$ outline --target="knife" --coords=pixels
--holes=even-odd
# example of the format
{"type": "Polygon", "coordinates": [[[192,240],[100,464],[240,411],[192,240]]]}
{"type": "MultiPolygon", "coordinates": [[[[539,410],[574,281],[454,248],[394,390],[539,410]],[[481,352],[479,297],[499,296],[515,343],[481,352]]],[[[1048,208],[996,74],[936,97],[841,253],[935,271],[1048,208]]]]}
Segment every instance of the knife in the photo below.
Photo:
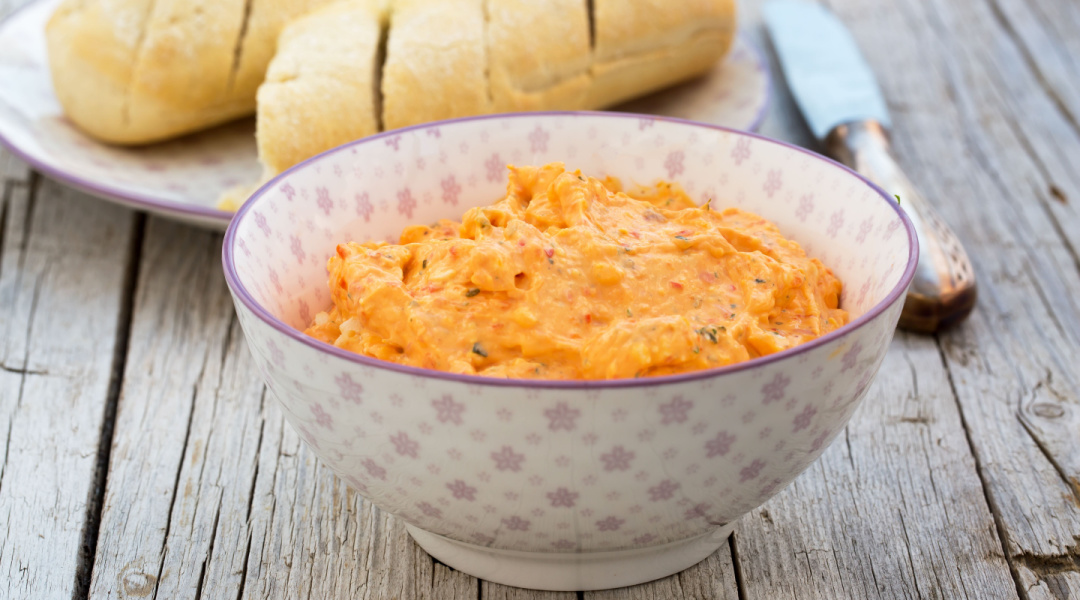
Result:
{"type": "Polygon", "coordinates": [[[977,288],[972,265],[958,238],[906,176],[891,153],[888,137],[890,121],[884,100],[871,69],[862,57],[852,36],[838,19],[818,4],[801,0],[771,0],[763,6],[765,22],[791,91],[815,137],[822,142],[826,154],[852,168],[889,193],[897,196],[916,229],[920,252],[919,262],[898,323],[903,329],[931,333],[962,320],[970,313],[976,302],[977,288]]]}

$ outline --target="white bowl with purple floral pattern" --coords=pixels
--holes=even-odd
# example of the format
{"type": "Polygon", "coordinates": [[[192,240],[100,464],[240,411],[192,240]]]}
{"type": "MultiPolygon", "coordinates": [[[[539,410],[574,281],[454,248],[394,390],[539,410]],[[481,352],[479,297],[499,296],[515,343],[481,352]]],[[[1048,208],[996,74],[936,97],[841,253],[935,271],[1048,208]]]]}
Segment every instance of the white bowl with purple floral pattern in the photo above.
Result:
{"type": "Polygon", "coordinates": [[[611,588],[659,578],[691,566],[721,546],[739,517],[765,502],[813,462],[848,421],[879,368],[893,334],[917,260],[914,229],[891,198],[845,167],[796,147],[751,134],[693,122],[615,113],[526,113],[461,119],[388,132],[334,149],[294,167],[263,187],[235,216],[225,238],[224,266],[239,318],[258,367],[288,419],[323,462],[366,498],[403,520],[416,541],[441,562],[482,578],[521,587],[560,590],[611,588]],[[340,241],[393,240],[406,225],[460,217],[467,208],[492,202],[504,195],[506,164],[544,164],[555,160],[599,178],[607,174],[644,184],[662,178],[680,182],[691,196],[760,213],[831,268],[844,284],[841,306],[853,317],[847,326],[797,348],[737,365],[667,377],[602,381],[503,380],[410,368],[342,351],[302,334],[316,312],[329,308],[326,261],[340,241]]]}

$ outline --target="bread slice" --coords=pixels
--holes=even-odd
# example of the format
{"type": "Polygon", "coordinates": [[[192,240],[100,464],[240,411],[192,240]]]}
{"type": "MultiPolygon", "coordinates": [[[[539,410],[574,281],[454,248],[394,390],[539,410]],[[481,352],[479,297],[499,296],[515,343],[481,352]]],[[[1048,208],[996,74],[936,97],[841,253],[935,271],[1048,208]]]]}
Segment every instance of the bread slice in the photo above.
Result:
{"type": "Polygon", "coordinates": [[[257,129],[258,152],[267,179],[314,155],[344,143],[379,132],[379,70],[381,45],[386,25],[385,1],[379,0],[345,0],[326,6],[293,21],[282,32],[277,45],[277,52],[267,71],[265,81],[258,90],[257,129]]]}
{"type": "Polygon", "coordinates": [[[483,0],[394,0],[381,86],[383,99],[382,121],[385,131],[429,121],[490,113],[492,108],[487,77],[487,57],[483,0]]]}
{"type": "Polygon", "coordinates": [[[736,30],[736,10],[734,0],[593,0],[594,50],[592,71],[593,79],[587,106],[593,109],[610,106],[667,86],[705,72],[730,49],[736,30]]]}
{"type": "Polygon", "coordinates": [[[585,108],[589,94],[591,58],[589,0],[486,0],[490,87],[495,112],[537,110],[571,110],[585,108]]]}

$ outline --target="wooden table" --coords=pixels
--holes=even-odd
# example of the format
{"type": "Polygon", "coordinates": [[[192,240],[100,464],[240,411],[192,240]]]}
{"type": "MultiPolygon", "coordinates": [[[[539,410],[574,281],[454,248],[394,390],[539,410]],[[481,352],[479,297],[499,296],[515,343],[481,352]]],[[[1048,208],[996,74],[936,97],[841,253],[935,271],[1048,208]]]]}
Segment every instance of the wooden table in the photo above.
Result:
{"type": "MultiPolygon", "coordinates": [[[[965,325],[934,337],[898,334],[872,390],[846,430],[818,462],[773,500],[744,517],[727,547],[682,574],[632,588],[578,595],[538,593],[482,582],[434,562],[409,539],[401,524],[347,489],[304,448],[260,383],[237,323],[220,268],[221,236],[113,206],[64,187],[0,152],[0,598],[611,598],[1079,598],[1080,592],[1080,5],[1075,0],[831,0],[880,76],[895,122],[895,142],[901,161],[953,225],[972,256],[981,286],[981,303],[965,325]]],[[[780,81],[763,133],[813,146],[780,81]]],[[[743,25],[767,48],[754,1],[747,1],[743,25]]],[[[22,0],[0,0],[0,13],[22,0]]]]}

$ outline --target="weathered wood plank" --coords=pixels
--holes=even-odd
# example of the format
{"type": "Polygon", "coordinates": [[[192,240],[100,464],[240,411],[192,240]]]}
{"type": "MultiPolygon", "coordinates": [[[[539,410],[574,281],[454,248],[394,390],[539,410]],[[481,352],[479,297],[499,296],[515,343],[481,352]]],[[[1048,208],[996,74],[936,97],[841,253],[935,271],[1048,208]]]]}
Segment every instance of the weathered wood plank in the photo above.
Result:
{"type": "Polygon", "coordinates": [[[955,227],[973,259],[981,287],[980,306],[965,325],[940,337],[946,366],[997,522],[1004,535],[1007,558],[1031,575],[1020,574],[1019,588],[1050,589],[1050,580],[1071,582],[1080,551],[1080,490],[1067,480],[1080,475],[1066,472],[1022,424],[1017,413],[1032,394],[1064,411],[1076,410],[1080,400],[1078,357],[1080,350],[1080,272],[1074,250],[1080,226],[1073,202],[1061,203],[1049,190],[1055,188],[1066,197],[1078,196],[1074,158],[1080,155],[1080,135],[1033,69],[1025,56],[987,0],[965,2],[896,0],[885,7],[865,1],[836,2],[878,72],[894,110],[896,144],[902,160],[931,197],[941,198],[941,212],[955,227]]]}
{"type": "MultiPolygon", "coordinates": [[[[1011,578],[965,435],[952,391],[934,340],[901,335],[893,346],[871,392],[849,426],[819,462],[780,495],[744,519],[736,533],[737,557],[746,598],[1017,597],[1016,589],[1011,578]]],[[[764,133],[817,149],[783,82],[779,80],[764,133]]],[[[897,26],[868,4],[832,2],[861,12],[860,32],[866,37],[904,35],[904,31],[884,31],[897,26]]],[[[774,74],[780,72],[766,39],[774,74]]],[[[903,108],[887,90],[892,109],[903,108]]],[[[745,10],[756,18],[755,6],[745,10]]]]}
{"type": "Polygon", "coordinates": [[[26,326],[28,317],[33,308],[34,295],[25,293],[22,282],[23,276],[21,272],[26,261],[27,247],[30,236],[31,218],[33,207],[33,194],[30,186],[5,180],[0,197],[0,225],[0,308],[0,331],[3,335],[0,339],[0,366],[10,372],[18,372],[25,367],[30,332],[26,326]]]}
{"type": "Polygon", "coordinates": [[[1058,565],[1036,564],[1030,569],[1022,560],[1018,567],[1018,577],[1025,592],[1030,600],[1059,600],[1080,597],[1080,574],[1075,570],[1076,565],[1058,565]]]}
{"type": "MultiPolygon", "coordinates": [[[[981,197],[982,204],[943,206],[944,212],[973,249],[984,284],[984,303],[970,326],[943,337],[947,372],[933,343],[908,339],[891,353],[920,366],[915,376],[902,363],[887,372],[846,434],[851,450],[838,442],[810,473],[762,510],[748,516],[738,535],[738,559],[748,597],[995,597],[984,590],[1012,594],[948,383],[955,385],[991,501],[1008,540],[1008,555],[1029,598],[1076,596],[1074,497],[1060,472],[1015,417],[1020,404],[1034,393],[1071,411],[1076,404],[1076,381],[1068,379],[1076,349],[1076,182],[1068,169],[1068,156],[1077,156],[1060,102],[1051,102],[1045,87],[1030,86],[1031,74],[1011,82],[994,81],[998,47],[978,49],[979,34],[990,32],[1004,46],[1010,70],[1024,64],[995,19],[956,23],[968,15],[956,0],[948,5],[900,3],[895,11],[882,10],[878,4],[835,1],[879,70],[895,113],[900,159],[939,197],[981,197]],[[1053,131],[1025,136],[1021,111],[1059,114],[1039,126],[1053,131]],[[1014,198],[1033,198],[1021,206],[1009,205],[1014,198]],[[953,28],[963,30],[959,40],[948,40],[953,28]],[[1029,341],[1039,327],[1052,330],[1029,341]]],[[[159,597],[561,597],[479,582],[434,563],[407,536],[400,525],[351,493],[302,447],[269,398],[264,398],[221,287],[214,237],[155,221],[147,241],[138,350],[130,354],[139,367],[165,369],[150,377],[128,365],[93,591],[113,594],[156,594],[159,597]],[[192,276],[199,291],[177,290],[168,279],[192,276]],[[136,427],[149,424],[161,437],[147,435],[136,427]],[[184,263],[192,247],[198,264],[184,263]]],[[[734,573],[726,549],[682,575],[590,597],[733,597],[734,573]]],[[[766,134],[806,141],[788,100],[778,96],[772,113],[785,118],[767,123],[766,134]]],[[[7,408],[15,378],[0,383],[0,432],[10,431],[15,417],[7,408]]],[[[24,204],[9,201],[3,248],[14,244],[24,204]]],[[[38,332],[3,337],[4,350],[38,343],[38,332]]],[[[0,256],[0,320],[9,253],[0,256]]],[[[1065,5],[1066,0],[1040,0],[1039,7],[1065,5]]],[[[8,474],[0,470],[0,507],[8,474]]]]}
{"type": "MultiPolygon", "coordinates": [[[[203,514],[178,518],[187,504],[206,497],[212,510],[221,490],[203,490],[203,494],[191,497],[192,479],[199,479],[200,456],[205,449],[206,439],[190,439],[192,431],[209,429],[222,371],[222,358],[232,316],[219,273],[212,270],[215,235],[152,220],[148,224],[139,273],[128,351],[129,355],[119,401],[91,591],[94,596],[125,591],[130,594],[162,579],[183,580],[193,592],[198,584],[191,581],[191,568],[198,577],[199,562],[166,571],[163,567],[166,539],[186,538],[197,548],[208,541],[203,514]],[[195,404],[200,395],[210,400],[195,404]]],[[[235,435],[225,428],[219,435],[235,435]]],[[[216,460],[238,459],[217,455],[216,460]]]]}
{"type": "Polygon", "coordinates": [[[899,333],[866,399],[844,432],[813,467],[769,503],[744,518],[736,535],[736,546],[748,598],[1017,598],[1016,592],[975,467],[945,370],[933,339],[899,333]]]}
{"type": "Polygon", "coordinates": [[[31,170],[27,164],[15,156],[8,150],[4,146],[0,145],[0,190],[2,190],[4,185],[21,184],[25,185],[29,184],[31,170]]]}
{"type": "Polygon", "coordinates": [[[1074,2],[1063,2],[1059,0],[991,0],[990,5],[1004,30],[1016,39],[1033,73],[1037,77],[1051,99],[1057,103],[1064,114],[1075,126],[1080,127],[1080,63],[1077,59],[1080,54],[1080,39],[1075,33],[1080,30],[1080,7],[1074,2]]]}
{"type": "Polygon", "coordinates": [[[82,593],[89,556],[81,546],[92,537],[99,449],[108,406],[111,379],[122,341],[117,339],[126,321],[127,283],[137,220],[131,211],[104,204],[45,179],[31,186],[9,182],[0,250],[0,448],[0,522],[5,523],[0,539],[0,598],[58,598],[82,593]]]}
{"type": "MultiPolygon", "coordinates": [[[[1003,117],[1001,126],[1010,130],[1004,135],[998,135],[995,128],[986,128],[990,142],[1019,141],[1031,161],[1012,171],[1018,183],[1027,183],[1029,189],[1017,187],[1019,192],[1030,194],[1048,214],[1050,228],[1065,242],[1053,251],[1066,269],[1071,262],[1073,275],[1070,283],[1077,283],[1076,273],[1080,268],[1080,170],[1078,160],[1080,149],[1080,5],[1074,2],[1010,0],[984,0],[990,4],[975,22],[978,26],[971,35],[993,34],[1005,37],[1001,50],[991,55],[982,50],[983,62],[991,57],[1005,69],[985,69],[980,85],[997,98],[995,108],[1003,117]]],[[[1080,303],[1073,293],[1078,287],[1070,286],[1068,290],[1054,290],[1053,302],[1070,302],[1074,312],[1080,312],[1080,303]]],[[[1080,323],[1070,322],[1062,326],[1073,344],[1080,344],[1080,323]]],[[[961,11],[956,18],[968,19],[968,12],[961,11]]]]}

